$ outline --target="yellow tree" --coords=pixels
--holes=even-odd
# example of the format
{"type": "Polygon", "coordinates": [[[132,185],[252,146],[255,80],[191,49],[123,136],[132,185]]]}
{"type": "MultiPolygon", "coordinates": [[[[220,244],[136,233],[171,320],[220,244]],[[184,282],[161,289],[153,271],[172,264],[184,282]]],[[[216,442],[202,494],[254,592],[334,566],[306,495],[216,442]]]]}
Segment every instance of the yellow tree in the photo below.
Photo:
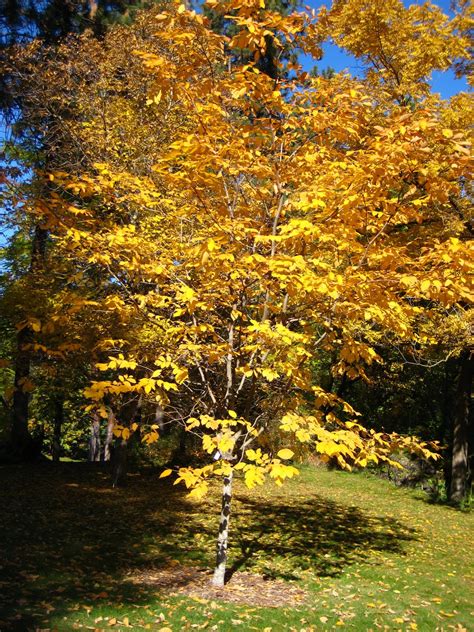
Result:
{"type": "MultiPolygon", "coordinates": [[[[446,126],[439,103],[432,97],[414,107],[404,99],[391,98],[384,86],[343,76],[312,79],[298,69],[288,78],[275,79],[259,72],[256,62],[270,37],[276,50],[290,44],[316,56],[328,23],[307,12],[284,17],[266,10],[263,1],[212,2],[213,10],[231,14],[240,30],[232,41],[211,32],[204,17],[176,4],[156,18],[156,46],[135,52],[152,79],[144,109],[154,119],[174,114],[181,125],[166,130],[170,137],[149,171],[137,172],[104,160],[76,174],[52,173],[56,191],[43,211],[50,216],[61,252],[78,266],[92,265],[121,291],[105,307],[141,314],[144,339],[113,354],[97,368],[116,375],[92,382],[87,394],[98,408],[106,396],[128,393],[158,402],[170,421],[199,436],[207,461],[200,467],[179,468],[178,477],[199,499],[215,474],[224,479],[214,584],[224,583],[233,474],[240,471],[250,488],[271,477],[278,485],[298,471],[289,461],[301,444],[346,468],[387,461],[394,450],[409,449],[429,458],[428,446],[414,439],[365,430],[354,410],[345,402],[312,383],[311,360],[322,350],[338,354],[338,368],[350,377],[364,375],[364,366],[380,359],[373,345],[386,335],[422,346],[426,341],[434,300],[448,308],[471,302],[472,246],[459,238],[462,228],[454,219],[450,197],[460,195],[460,183],[469,173],[469,143],[462,131],[446,126]],[[228,68],[223,45],[253,51],[254,61],[241,68],[228,68]],[[443,227],[438,234],[430,229],[433,224],[443,227]]],[[[119,421],[116,432],[126,439],[138,429],[138,420],[126,426],[119,421]]],[[[157,426],[142,428],[144,441],[158,440],[157,426]]],[[[427,76],[424,69],[411,83],[416,87],[427,76]]]]}
{"type": "MultiPolygon", "coordinates": [[[[72,173],[87,173],[95,162],[107,162],[116,171],[125,170],[130,174],[146,174],[160,154],[165,133],[167,143],[172,138],[171,131],[181,125],[172,111],[152,113],[144,107],[153,78],[148,75],[133,51],[140,47],[152,50],[161,45],[159,39],[151,36],[156,29],[156,9],[138,17],[131,27],[114,27],[100,42],[89,32],[79,37],[69,39],[67,45],[58,46],[54,55],[39,42],[12,51],[6,63],[11,93],[22,102],[22,125],[27,131],[22,143],[30,150],[40,141],[42,145],[41,159],[51,170],[72,173]]],[[[18,326],[22,340],[19,360],[28,359],[27,370],[18,376],[24,382],[32,364],[32,371],[50,352],[65,351],[55,345],[72,341],[82,347],[66,358],[78,372],[89,371],[87,364],[99,360],[106,349],[111,353],[117,348],[116,338],[137,345],[133,333],[140,329],[140,340],[145,340],[142,321],[131,307],[119,309],[122,288],[116,281],[89,262],[79,262],[64,258],[49,233],[53,234],[58,218],[45,207],[44,200],[48,194],[55,195],[55,180],[41,171],[34,177],[32,183],[22,181],[13,183],[7,197],[16,204],[16,215],[9,220],[18,230],[26,233],[36,226],[41,239],[42,257],[34,256],[35,268],[20,281],[16,281],[3,298],[4,310],[10,309],[10,319],[18,326]],[[100,299],[100,308],[91,313],[91,302],[100,299]]],[[[111,200],[109,208],[102,212],[102,220],[119,225],[123,223],[138,225],[146,219],[142,208],[111,200]]],[[[119,408],[126,405],[129,409],[138,403],[138,396],[118,398],[114,404],[119,408]]],[[[76,193],[71,188],[62,202],[74,201],[76,193]]],[[[16,397],[29,397],[17,388],[16,397]]],[[[61,367],[61,355],[54,356],[61,367]]],[[[79,221],[71,215],[71,223],[79,221]]],[[[28,419],[23,414],[25,428],[28,419]]]]}
{"type": "MultiPolygon", "coordinates": [[[[323,9],[319,17],[334,41],[359,59],[366,68],[366,82],[377,98],[389,104],[393,101],[408,105],[414,109],[422,109],[429,105],[436,110],[446,138],[465,137],[473,122],[472,94],[461,93],[444,102],[430,95],[429,79],[432,71],[453,68],[458,76],[465,75],[468,82],[472,84],[472,35],[473,13],[472,4],[464,1],[452,3],[454,16],[450,19],[434,4],[405,6],[398,0],[384,0],[374,5],[361,0],[336,0],[329,11],[323,9]]],[[[434,279],[425,278],[424,282],[431,311],[430,317],[424,326],[426,335],[424,347],[411,344],[411,354],[420,357],[431,347],[443,349],[444,357],[458,358],[459,373],[452,432],[451,469],[448,483],[448,494],[453,502],[461,502],[469,491],[470,472],[469,459],[469,436],[473,433],[471,396],[474,373],[473,338],[471,300],[462,300],[455,305],[437,292],[435,286],[449,289],[449,279],[446,284],[442,275],[434,279]]],[[[471,241],[473,235],[472,212],[472,182],[461,174],[449,173],[450,165],[446,160],[445,167],[451,184],[456,182],[457,189],[446,189],[447,198],[444,210],[430,219],[431,227],[424,221],[423,240],[428,234],[429,245],[450,238],[471,241]]],[[[421,193],[429,190],[430,183],[426,181],[424,172],[414,172],[408,183],[421,193]]],[[[469,280],[469,265],[458,272],[469,280]]],[[[441,256],[448,264],[453,255],[442,251],[441,256]]],[[[464,145],[464,152],[469,155],[471,145],[464,145]]],[[[404,230],[414,233],[413,227],[406,226],[404,230]]],[[[410,240],[418,237],[406,234],[405,239],[410,240]]],[[[435,251],[432,258],[439,258],[440,253],[435,251]]],[[[462,267],[464,258],[460,253],[459,257],[462,267]]]]}

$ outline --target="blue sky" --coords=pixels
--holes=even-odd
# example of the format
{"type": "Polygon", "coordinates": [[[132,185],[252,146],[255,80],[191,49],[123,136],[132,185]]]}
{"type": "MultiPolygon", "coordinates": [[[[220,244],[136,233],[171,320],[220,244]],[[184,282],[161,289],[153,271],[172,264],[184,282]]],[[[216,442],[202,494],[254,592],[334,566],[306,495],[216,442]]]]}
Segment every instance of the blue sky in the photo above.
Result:
{"type": "MultiPolygon", "coordinates": [[[[359,62],[353,57],[344,53],[337,47],[331,44],[325,44],[323,48],[324,55],[322,60],[316,64],[320,70],[330,67],[337,71],[349,70],[350,74],[356,75],[361,73],[361,67],[359,62]]],[[[435,71],[432,76],[431,84],[434,92],[440,93],[443,98],[448,98],[455,94],[468,89],[465,79],[457,79],[452,71],[441,72],[435,71]]],[[[447,15],[452,15],[450,8],[450,0],[431,0],[433,4],[438,5],[447,15]]],[[[304,3],[316,9],[324,5],[330,6],[330,0],[325,1],[321,0],[306,0],[304,3]]],[[[306,59],[302,57],[301,62],[305,68],[310,69],[314,63],[309,57],[306,59]]],[[[406,6],[413,4],[423,4],[424,0],[413,0],[410,2],[404,1],[406,6]]],[[[378,0],[372,0],[376,3],[378,0]]]]}

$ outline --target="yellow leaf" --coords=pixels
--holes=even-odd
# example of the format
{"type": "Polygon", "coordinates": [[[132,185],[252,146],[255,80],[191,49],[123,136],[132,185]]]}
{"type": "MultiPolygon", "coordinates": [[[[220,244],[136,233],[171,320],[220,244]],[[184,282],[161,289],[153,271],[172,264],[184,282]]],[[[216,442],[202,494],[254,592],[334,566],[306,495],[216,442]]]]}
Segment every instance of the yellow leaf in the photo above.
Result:
{"type": "Polygon", "coordinates": [[[234,437],[225,435],[218,441],[217,446],[219,451],[223,454],[224,454],[232,450],[234,446],[235,442],[234,437]]]}
{"type": "Polygon", "coordinates": [[[247,471],[246,469],[244,478],[246,486],[250,489],[254,488],[257,485],[261,485],[264,483],[265,477],[263,470],[257,466],[249,465],[247,471]]]}
{"type": "Polygon", "coordinates": [[[218,246],[214,240],[215,239],[210,238],[207,243],[207,248],[209,252],[212,252],[218,249],[218,246]]]}
{"type": "Polygon", "coordinates": [[[277,453],[277,455],[278,457],[284,460],[290,459],[294,456],[294,452],[291,450],[286,448],[281,450],[277,453]]]}
{"type": "Polygon", "coordinates": [[[453,135],[453,131],[450,129],[446,128],[442,130],[442,132],[443,136],[447,138],[451,138],[453,135]]]}
{"type": "Polygon", "coordinates": [[[237,414],[236,412],[232,410],[228,410],[228,414],[231,418],[235,419],[237,418],[237,414]]]}
{"type": "Polygon", "coordinates": [[[207,485],[203,484],[201,484],[196,487],[189,492],[188,497],[198,499],[200,499],[206,494],[207,490],[207,485]]]}
{"type": "Polygon", "coordinates": [[[166,469],[160,474],[159,478],[163,478],[167,477],[172,474],[172,470],[170,469],[166,469]]]}
{"type": "Polygon", "coordinates": [[[179,6],[177,12],[179,14],[181,14],[185,12],[185,5],[183,4],[179,6]]]}
{"type": "Polygon", "coordinates": [[[326,441],[321,441],[317,444],[316,448],[319,453],[323,454],[327,454],[328,456],[332,456],[340,451],[338,444],[333,441],[329,440],[324,440],[326,441]]]}
{"type": "Polygon", "coordinates": [[[272,369],[265,368],[261,370],[261,375],[269,381],[272,381],[277,378],[279,377],[278,373],[272,370],[272,369]]]}
{"type": "Polygon", "coordinates": [[[180,370],[179,368],[175,374],[175,379],[178,384],[179,384],[183,383],[187,378],[188,380],[188,369],[186,368],[181,368],[180,370]]]}

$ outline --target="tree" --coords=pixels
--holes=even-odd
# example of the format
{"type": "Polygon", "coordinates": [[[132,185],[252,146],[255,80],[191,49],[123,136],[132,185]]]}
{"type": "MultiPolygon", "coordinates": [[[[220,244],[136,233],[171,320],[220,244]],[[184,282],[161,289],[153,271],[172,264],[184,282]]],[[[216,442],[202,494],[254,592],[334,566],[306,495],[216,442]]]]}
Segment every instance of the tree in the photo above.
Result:
{"type": "MultiPolygon", "coordinates": [[[[46,84],[38,80],[33,56],[37,62],[51,57],[51,53],[66,36],[88,30],[91,38],[104,36],[108,27],[115,22],[132,23],[138,9],[157,4],[153,1],[147,2],[110,1],[72,2],[10,0],[0,8],[0,51],[2,67],[2,90],[1,105],[5,126],[12,134],[5,144],[5,165],[2,174],[18,173],[11,181],[4,177],[3,183],[9,191],[5,199],[15,198],[17,202],[16,212],[6,213],[4,226],[14,239],[28,234],[30,243],[24,250],[30,253],[30,263],[22,271],[23,278],[8,276],[6,295],[11,294],[11,283],[18,283],[24,293],[29,288],[34,291],[41,269],[46,265],[47,250],[51,247],[47,228],[38,216],[31,225],[32,216],[26,218],[21,214],[19,199],[30,196],[27,189],[49,187],[48,181],[44,181],[44,172],[66,165],[70,168],[83,158],[80,146],[64,133],[64,127],[56,128],[58,119],[66,121],[70,113],[57,102],[39,100],[46,84]],[[20,61],[32,48],[28,69],[20,61]],[[34,172],[33,183],[25,184],[25,180],[31,179],[34,172]],[[43,107],[47,101],[51,109],[43,107]],[[33,91],[38,98],[32,98],[33,91]]],[[[17,332],[15,362],[15,385],[10,413],[11,421],[10,447],[18,458],[33,457],[42,448],[33,441],[28,428],[30,394],[22,385],[28,384],[34,358],[32,353],[34,334],[27,321],[22,321],[23,305],[16,303],[16,313],[11,315],[11,325],[17,332]]]]}
{"type": "MultiPolygon", "coordinates": [[[[407,8],[397,0],[384,0],[375,7],[361,0],[336,0],[329,11],[322,10],[321,19],[332,39],[362,61],[365,65],[368,85],[381,96],[380,87],[384,87],[385,97],[415,109],[422,109],[434,99],[430,94],[429,80],[432,70],[453,68],[459,76],[465,75],[472,83],[472,40],[467,25],[472,22],[472,6],[465,2],[453,3],[454,17],[450,20],[437,6],[426,4],[421,6],[413,5],[407,8]]],[[[454,306],[431,292],[428,297],[432,311],[431,324],[438,329],[436,333],[427,331],[428,355],[444,358],[457,357],[460,366],[457,393],[452,420],[449,463],[452,471],[447,481],[448,493],[458,503],[470,488],[469,441],[472,413],[469,359],[473,350],[471,296],[454,306]]],[[[456,181],[458,191],[446,191],[448,199],[441,226],[439,220],[433,223],[433,229],[459,236],[462,241],[471,241],[473,233],[472,216],[472,183],[462,175],[456,181]]],[[[449,136],[456,130],[467,130],[470,125],[467,119],[472,108],[472,96],[462,93],[449,100],[438,104],[438,116],[445,126],[444,135],[449,136]]],[[[414,172],[410,184],[421,192],[429,191],[422,174],[414,172]]],[[[416,361],[422,353],[413,347],[407,352],[416,361]]],[[[413,232],[407,224],[403,229],[413,232]]],[[[443,277],[436,282],[444,284],[443,277]]],[[[469,145],[464,151],[469,154],[469,145]]]]}
{"type": "MultiPolygon", "coordinates": [[[[210,21],[211,29],[234,40],[235,47],[227,47],[228,63],[241,66],[252,60],[254,56],[253,52],[245,48],[245,41],[241,47],[237,36],[240,30],[234,18],[236,14],[231,9],[228,16],[223,12],[221,6],[214,10],[214,3],[206,2],[203,6],[204,13],[210,21]]],[[[296,65],[297,56],[290,46],[275,46],[272,34],[268,33],[264,36],[265,44],[259,51],[257,66],[260,71],[273,78],[278,78],[286,66],[285,62],[290,61],[296,65]]],[[[261,8],[274,13],[279,13],[286,16],[293,12],[301,3],[297,0],[269,0],[261,8]]]]}
{"type": "MultiPolygon", "coordinates": [[[[51,174],[52,190],[41,209],[64,259],[80,271],[91,267],[114,292],[96,298],[100,311],[112,310],[127,322],[133,312],[134,334],[96,367],[105,374],[86,390],[92,404],[105,418],[107,397],[131,397],[163,408],[168,421],[198,435],[208,463],[178,469],[178,476],[197,498],[205,493],[212,475],[223,477],[223,501],[215,583],[221,585],[224,579],[233,472],[241,471],[248,486],[263,484],[268,476],[278,484],[297,473],[290,461],[301,446],[311,446],[324,458],[347,468],[391,460],[392,451],[405,448],[430,457],[428,446],[414,439],[365,430],[352,406],[312,382],[311,362],[318,353],[333,352],[338,370],[351,379],[365,375],[365,366],[379,360],[376,342],[388,338],[422,347],[433,334],[431,323],[436,311],[462,309],[473,300],[468,278],[472,266],[472,245],[462,238],[464,226],[454,214],[450,198],[462,198],[462,184],[469,172],[469,150],[464,128],[446,126],[442,103],[431,97],[414,105],[398,87],[387,93],[385,74],[378,84],[373,75],[365,82],[341,75],[309,79],[305,73],[277,79],[259,71],[258,59],[270,36],[276,49],[287,43],[317,55],[326,24],[311,13],[282,16],[250,1],[238,4],[213,4],[213,10],[231,11],[240,31],[231,40],[211,32],[205,18],[177,4],[158,16],[159,30],[150,49],[137,53],[151,79],[140,107],[145,121],[163,121],[158,152],[145,153],[129,138],[116,149],[120,157],[131,142],[135,161],[117,161],[113,151],[104,151],[105,160],[51,174]],[[232,68],[225,63],[225,49],[237,45],[255,53],[247,66],[232,68]]],[[[125,440],[138,431],[146,443],[157,440],[159,427],[137,412],[123,424],[118,414],[115,432],[125,440]]],[[[427,69],[431,64],[409,73],[410,95],[423,94],[427,69]]],[[[81,119],[85,147],[100,139],[92,114],[81,119]]],[[[123,126],[117,119],[110,133],[119,135],[123,126]]]]}

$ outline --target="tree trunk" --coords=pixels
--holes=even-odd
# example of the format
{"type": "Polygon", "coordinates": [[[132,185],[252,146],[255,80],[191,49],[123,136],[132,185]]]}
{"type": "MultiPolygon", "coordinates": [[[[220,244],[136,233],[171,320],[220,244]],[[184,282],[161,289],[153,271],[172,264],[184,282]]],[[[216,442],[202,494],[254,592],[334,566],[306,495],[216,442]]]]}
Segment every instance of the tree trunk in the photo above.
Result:
{"type": "Polygon", "coordinates": [[[155,424],[157,424],[159,428],[160,435],[162,435],[162,436],[166,433],[167,427],[164,423],[164,410],[161,404],[157,404],[155,411],[155,424]]]}
{"type": "MultiPolygon", "coordinates": [[[[114,451],[114,456],[112,464],[112,479],[113,487],[119,486],[124,483],[127,472],[129,440],[121,439],[114,451]]],[[[129,427],[134,419],[139,420],[141,414],[142,396],[129,400],[121,407],[119,421],[124,427],[129,427]]],[[[136,433],[133,433],[132,438],[136,438],[136,433]]]]}
{"type": "Polygon", "coordinates": [[[474,355],[467,349],[462,353],[458,380],[456,401],[453,422],[452,466],[451,471],[450,500],[456,503],[462,502],[468,493],[468,482],[470,478],[469,469],[469,437],[470,415],[474,362],[474,355]]]}
{"type": "Polygon", "coordinates": [[[55,399],[54,406],[54,424],[52,446],[52,458],[53,462],[59,462],[61,453],[61,441],[62,427],[64,420],[64,399],[62,394],[58,394],[55,399]]]}
{"type": "Polygon", "coordinates": [[[225,583],[225,577],[227,561],[228,536],[229,532],[229,525],[231,506],[233,470],[230,473],[224,480],[222,494],[222,508],[221,512],[217,545],[216,565],[211,584],[218,587],[223,587],[225,583]]]}
{"type": "Polygon", "coordinates": [[[11,440],[13,452],[22,459],[27,459],[32,448],[33,440],[29,432],[28,422],[29,393],[25,388],[25,382],[29,379],[31,361],[30,350],[24,348],[31,340],[31,332],[28,327],[24,327],[17,333],[17,351],[15,361],[14,389],[11,416],[11,440]]]}
{"type": "Polygon", "coordinates": [[[89,18],[90,20],[94,20],[96,16],[98,9],[98,0],[90,0],[89,3],[89,18]]]}
{"type": "Polygon", "coordinates": [[[128,452],[128,441],[122,438],[115,448],[114,453],[112,480],[112,484],[114,488],[124,484],[125,477],[127,472],[128,452]]]}
{"type": "MultiPolygon", "coordinates": [[[[41,435],[34,441],[28,430],[29,410],[29,394],[24,385],[30,376],[31,360],[31,350],[25,348],[33,340],[33,333],[30,327],[23,327],[17,333],[17,351],[15,361],[14,389],[11,416],[11,445],[14,455],[23,460],[33,460],[39,456],[42,446],[41,435]]],[[[37,225],[33,236],[30,267],[29,271],[31,275],[41,268],[44,262],[46,251],[47,231],[37,225]]]]}
{"type": "Polygon", "coordinates": [[[113,432],[115,424],[115,416],[111,410],[108,417],[106,435],[104,445],[104,454],[103,458],[104,462],[109,462],[111,459],[111,450],[113,442],[114,436],[113,432]]]}
{"type": "Polygon", "coordinates": [[[91,424],[91,433],[89,441],[89,462],[96,462],[100,461],[101,448],[100,429],[100,419],[97,413],[93,417],[91,424]]]}
{"type": "Polygon", "coordinates": [[[457,373],[458,363],[455,358],[451,358],[446,361],[444,369],[443,398],[441,408],[441,423],[439,426],[437,439],[441,445],[445,445],[449,446],[443,459],[443,471],[446,493],[449,498],[450,493],[452,469],[451,465],[452,443],[453,417],[454,413],[453,411],[455,399],[455,389],[452,384],[456,381],[455,376],[457,373]]]}

